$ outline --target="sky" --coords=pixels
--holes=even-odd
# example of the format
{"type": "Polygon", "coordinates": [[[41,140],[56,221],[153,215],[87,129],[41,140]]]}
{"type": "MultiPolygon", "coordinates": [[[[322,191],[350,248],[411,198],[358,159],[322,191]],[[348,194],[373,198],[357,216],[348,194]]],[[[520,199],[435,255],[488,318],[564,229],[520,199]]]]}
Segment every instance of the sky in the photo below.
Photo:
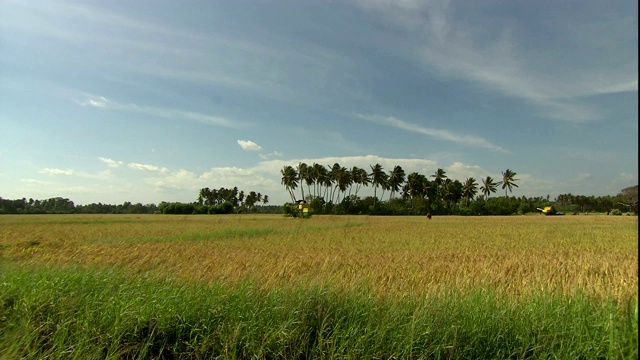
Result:
{"type": "Polygon", "coordinates": [[[195,202],[200,188],[234,187],[267,195],[272,206],[291,200],[281,181],[280,169],[302,163],[366,168],[379,163],[387,173],[398,164],[408,174],[414,171],[429,176],[441,167],[452,180],[493,178],[500,180],[505,169],[516,171],[516,186],[509,195],[530,197],[565,194],[602,196],[616,194],[623,188],[638,184],[638,2],[634,0],[527,1],[521,0],[449,1],[380,0],[360,1],[179,1],[24,1],[0,0],[0,197],[7,199],[65,197],[77,204],[139,202],[145,204],[167,201],[195,202]]]}

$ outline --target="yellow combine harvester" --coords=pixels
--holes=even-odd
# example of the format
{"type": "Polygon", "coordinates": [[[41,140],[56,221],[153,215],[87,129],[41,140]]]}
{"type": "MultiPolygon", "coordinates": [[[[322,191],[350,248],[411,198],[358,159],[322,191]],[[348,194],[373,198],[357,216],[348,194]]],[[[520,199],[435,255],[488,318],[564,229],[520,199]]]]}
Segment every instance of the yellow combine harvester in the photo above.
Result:
{"type": "Polygon", "coordinates": [[[313,210],[308,203],[301,203],[298,205],[299,209],[298,209],[300,217],[306,218],[310,217],[313,210]]]}
{"type": "Polygon", "coordinates": [[[544,209],[540,208],[538,208],[536,209],[540,211],[545,215],[554,215],[558,214],[553,206],[545,206],[544,209]]]}
{"type": "Polygon", "coordinates": [[[286,213],[293,217],[297,217],[308,218],[312,216],[313,210],[310,205],[306,201],[300,200],[296,201],[297,204],[293,204],[289,205],[289,211],[286,213]]]}

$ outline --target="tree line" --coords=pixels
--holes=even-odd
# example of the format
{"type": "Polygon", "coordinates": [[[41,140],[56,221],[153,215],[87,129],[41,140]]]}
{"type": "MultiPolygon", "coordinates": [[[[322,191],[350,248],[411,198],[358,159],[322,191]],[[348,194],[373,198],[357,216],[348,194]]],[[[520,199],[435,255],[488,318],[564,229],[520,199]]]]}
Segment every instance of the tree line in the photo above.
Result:
{"type": "MultiPolygon", "coordinates": [[[[496,192],[499,184],[486,186],[484,178],[476,197],[462,198],[454,204],[453,200],[429,203],[428,198],[420,198],[417,194],[422,191],[412,186],[413,196],[400,196],[384,200],[375,196],[370,196],[360,199],[355,188],[351,194],[345,189],[345,195],[338,203],[327,202],[316,194],[328,194],[329,190],[324,187],[317,187],[315,195],[308,187],[305,195],[310,193],[309,200],[316,213],[325,214],[422,215],[428,212],[435,214],[479,215],[507,215],[537,212],[537,208],[553,204],[558,211],[569,214],[589,212],[638,213],[638,185],[623,189],[615,196],[588,196],[568,194],[561,194],[551,201],[548,197],[488,197],[496,192]],[[493,189],[487,193],[485,189],[493,189]]],[[[248,193],[249,202],[236,188],[212,190],[205,188],[200,191],[197,200],[191,203],[163,202],[157,205],[126,202],[117,205],[98,203],[83,205],[75,205],[73,201],[60,197],[41,200],[24,198],[11,200],[0,197],[0,214],[145,214],[161,213],[170,214],[211,214],[252,212],[257,213],[283,213],[289,206],[268,205],[268,196],[253,192],[248,193]],[[260,203],[252,200],[261,198],[260,203]]],[[[445,200],[448,190],[443,190],[441,194],[445,200]]],[[[437,197],[438,192],[431,189],[431,195],[437,197]]],[[[442,171],[437,171],[440,177],[447,175],[442,171]]],[[[396,193],[403,195],[405,190],[396,193]]]]}
{"type": "Polygon", "coordinates": [[[144,214],[158,212],[158,207],[154,204],[146,204],[126,202],[116,205],[112,204],[94,203],[86,205],[77,205],[71,200],[67,198],[57,197],[41,200],[30,198],[27,200],[26,198],[10,200],[0,197],[0,214],[70,214],[74,213],[97,214],[144,214]]]}
{"type": "Polygon", "coordinates": [[[221,214],[244,213],[282,213],[281,206],[267,206],[270,197],[254,191],[245,192],[236,187],[228,188],[211,189],[207,187],[200,190],[196,201],[189,203],[161,201],[158,205],[126,202],[118,205],[95,203],[84,205],[77,205],[67,198],[57,197],[44,200],[22,199],[11,200],[0,198],[0,214],[71,214],[75,213],[96,214],[152,214],[156,213],[169,214],[221,214]]]}
{"type": "MultiPolygon", "coordinates": [[[[311,165],[301,162],[296,166],[285,165],[281,171],[281,182],[290,196],[292,203],[305,202],[310,203],[316,214],[352,214],[397,215],[451,214],[460,215],[506,215],[536,212],[538,208],[552,204],[548,197],[520,198],[509,196],[518,181],[516,172],[510,169],[502,170],[502,179],[498,181],[489,176],[478,181],[473,177],[469,177],[463,181],[449,178],[444,170],[440,168],[428,176],[415,172],[406,174],[401,166],[395,166],[387,172],[378,164],[370,165],[368,170],[354,166],[350,169],[336,163],[332,166],[326,166],[316,163],[311,165]],[[358,195],[361,188],[373,186],[373,195],[362,198],[358,195]],[[497,192],[499,187],[505,192],[504,197],[489,197],[497,192]],[[385,192],[389,195],[385,199],[385,192]]],[[[559,196],[557,200],[561,204],[559,211],[581,212],[588,211],[607,212],[619,206],[621,202],[612,197],[580,197],[575,199],[568,194],[559,196]]],[[[285,213],[289,211],[290,206],[284,206],[285,213]]],[[[634,211],[629,209],[637,214],[637,199],[634,211]]]]}
{"type": "Polygon", "coordinates": [[[507,169],[502,172],[502,181],[496,181],[489,175],[479,183],[471,176],[462,182],[448,177],[445,170],[440,168],[433,174],[428,177],[417,172],[406,174],[401,166],[395,166],[387,173],[380,164],[370,165],[370,171],[354,166],[350,170],[336,162],[333,166],[326,166],[316,163],[311,165],[301,162],[295,167],[287,165],[281,171],[281,183],[286,189],[294,203],[300,200],[314,204],[314,210],[322,213],[329,209],[333,212],[334,207],[339,204],[343,207],[342,211],[352,213],[354,208],[363,211],[361,201],[373,203],[364,210],[368,213],[378,213],[383,207],[384,193],[388,192],[388,202],[402,203],[403,207],[409,206],[415,213],[450,213],[464,201],[464,206],[469,206],[476,195],[481,192],[485,200],[501,186],[507,198],[514,187],[518,187],[515,170],[507,169]],[[358,194],[359,190],[371,185],[375,191],[373,196],[361,200],[358,194]],[[300,190],[300,199],[296,195],[296,189],[300,190]],[[307,189],[305,196],[305,184],[307,189]],[[379,189],[381,193],[378,198],[379,189]]]}

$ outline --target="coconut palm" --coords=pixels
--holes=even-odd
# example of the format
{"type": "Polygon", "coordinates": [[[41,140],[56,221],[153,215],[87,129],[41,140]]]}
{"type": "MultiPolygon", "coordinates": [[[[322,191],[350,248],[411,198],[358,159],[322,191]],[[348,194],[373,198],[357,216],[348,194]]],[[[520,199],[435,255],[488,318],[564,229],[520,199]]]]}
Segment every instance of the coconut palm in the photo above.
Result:
{"type": "Polygon", "coordinates": [[[485,201],[487,199],[491,193],[495,193],[497,190],[497,186],[501,183],[496,183],[492,177],[488,176],[486,178],[482,180],[483,185],[480,187],[480,191],[482,192],[485,197],[485,201]]]}
{"type": "Polygon", "coordinates": [[[440,168],[438,168],[435,173],[435,174],[430,177],[434,178],[433,185],[434,183],[435,190],[437,197],[441,197],[441,187],[443,183],[447,178],[446,173],[447,172],[440,168]]]}
{"type": "Polygon", "coordinates": [[[376,164],[374,167],[370,165],[372,172],[369,174],[371,182],[374,187],[374,198],[378,199],[377,198],[377,188],[380,187],[385,188],[387,181],[387,175],[380,164],[376,164]]]}
{"type": "Polygon", "coordinates": [[[353,166],[351,170],[349,172],[349,183],[350,181],[349,188],[349,196],[351,196],[352,189],[354,184],[355,184],[356,186],[359,181],[359,176],[360,176],[359,172],[359,168],[357,166],[353,166]]]}
{"type": "Polygon", "coordinates": [[[328,175],[330,180],[331,186],[329,197],[330,202],[333,202],[334,194],[335,196],[335,191],[337,188],[341,170],[342,168],[339,163],[334,163],[334,165],[329,167],[328,175]]]}
{"type": "Polygon", "coordinates": [[[515,184],[515,181],[520,180],[515,178],[516,174],[515,172],[509,169],[507,169],[502,173],[503,179],[501,183],[502,183],[502,189],[505,189],[505,197],[508,197],[507,192],[507,190],[512,193],[512,187],[517,187],[519,186],[515,184]]]}
{"type": "Polygon", "coordinates": [[[305,199],[303,182],[308,176],[308,166],[306,163],[300,162],[299,163],[297,167],[298,176],[298,180],[300,184],[300,187],[302,196],[302,200],[304,200],[305,199]]]}
{"type": "Polygon", "coordinates": [[[357,170],[358,174],[357,179],[355,194],[357,195],[359,190],[362,186],[367,186],[370,182],[369,176],[365,169],[359,168],[357,170]]]}
{"type": "Polygon", "coordinates": [[[331,181],[332,187],[330,197],[329,197],[331,202],[333,202],[337,195],[336,203],[339,199],[339,192],[343,192],[344,193],[349,186],[350,182],[350,173],[348,169],[344,167],[337,163],[334,163],[329,172],[329,177],[331,181]],[[339,191],[337,194],[336,191],[339,191]]]}
{"type": "Polygon", "coordinates": [[[324,166],[314,162],[312,166],[311,166],[309,170],[312,175],[314,187],[314,197],[318,196],[321,192],[321,187],[325,179],[321,179],[319,178],[323,175],[322,172],[325,169],[324,166]]]}
{"type": "Polygon", "coordinates": [[[291,166],[286,165],[281,171],[282,177],[281,184],[285,186],[290,195],[293,202],[296,202],[294,191],[298,185],[298,174],[295,169],[291,166]]]}
{"type": "MultiPolygon", "coordinates": [[[[341,167],[337,175],[337,187],[340,191],[342,193],[342,197],[344,200],[345,192],[350,186],[351,182],[351,178],[350,171],[345,167],[341,167]]],[[[336,202],[339,202],[340,198],[339,196],[336,202]]]]}
{"type": "Polygon", "coordinates": [[[427,190],[428,180],[425,176],[416,172],[411,172],[407,177],[405,184],[403,188],[403,197],[407,198],[412,200],[412,201],[420,198],[424,199],[427,194],[427,190]]]}
{"type": "Polygon", "coordinates": [[[478,191],[476,180],[472,177],[468,177],[463,184],[463,190],[462,194],[465,199],[466,199],[467,205],[468,207],[470,199],[474,197],[477,193],[477,189],[478,191]]]}
{"type": "Polygon", "coordinates": [[[319,164],[315,164],[314,166],[316,169],[316,181],[318,185],[318,196],[322,196],[323,200],[325,200],[327,196],[327,192],[331,185],[331,180],[328,168],[324,166],[319,164]],[[322,191],[322,187],[324,187],[324,191],[322,191]]]}
{"type": "Polygon", "coordinates": [[[391,190],[389,199],[393,198],[395,194],[401,187],[405,180],[405,173],[403,169],[399,166],[395,166],[393,170],[389,172],[388,185],[390,190],[391,190]]]}

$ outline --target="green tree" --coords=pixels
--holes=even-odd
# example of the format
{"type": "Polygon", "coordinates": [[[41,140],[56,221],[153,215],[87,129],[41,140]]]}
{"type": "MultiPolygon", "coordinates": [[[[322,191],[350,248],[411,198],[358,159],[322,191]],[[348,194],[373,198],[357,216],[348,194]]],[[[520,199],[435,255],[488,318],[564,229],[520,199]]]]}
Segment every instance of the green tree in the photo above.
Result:
{"type": "Polygon", "coordinates": [[[388,179],[388,186],[390,190],[390,194],[389,199],[393,198],[396,192],[400,190],[401,186],[405,181],[405,173],[403,169],[399,166],[395,166],[392,171],[390,171],[388,179]]]}
{"type": "Polygon", "coordinates": [[[377,198],[377,188],[380,187],[384,188],[387,183],[387,175],[380,164],[376,164],[375,166],[370,166],[372,171],[369,176],[374,187],[374,198],[378,199],[377,198]]]}
{"type": "Polygon", "coordinates": [[[285,187],[289,193],[291,198],[295,204],[296,200],[294,192],[298,185],[298,174],[295,169],[291,166],[286,165],[288,166],[284,166],[281,172],[282,177],[281,184],[285,186],[285,187]]]}
{"type": "Polygon", "coordinates": [[[470,199],[474,197],[477,193],[478,190],[476,180],[472,177],[468,177],[463,184],[463,190],[462,194],[463,196],[466,200],[467,206],[469,205],[470,199]]]}
{"type": "Polygon", "coordinates": [[[370,182],[369,176],[365,169],[359,168],[356,169],[355,165],[353,170],[352,168],[352,172],[356,171],[359,174],[355,177],[356,181],[356,189],[355,193],[357,196],[359,189],[363,186],[367,186],[370,182]]]}
{"type": "Polygon", "coordinates": [[[500,184],[495,182],[493,178],[489,176],[488,176],[481,182],[483,182],[482,186],[480,188],[481,191],[485,197],[485,200],[487,200],[491,193],[495,193],[497,190],[497,186],[500,184]]]}
{"type": "Polygon", "coordinates": [[[308,166],[306,163],[300,162],[299,163],[297,167],[298,179],[300,186],[302,198],[300,199],[305,200],[304,188],[303,183],[308,177],[308,166]]]}
{"type": "Polygon", "coordinates": [[[509,169],[507,169],[502,173],[503,179],[501,183],[502,183],[502,187],[505,191],[505,197],[509,197],[507,195],[507,190],[512,193],[512,187],[518,187],[518,185],[514,182],[520,180],[515,178],[517,174],[513,171],[509,169]]]}
{"type": "Polygon", "coordinates": [[[433,183],[435,187],[435,189],[436,197],[441,198],[438,200],[442,200],[441,197],[441,189],[443,182],[444,182],[446,178],[447,180],[446,171],[440,168],[438,168],[435,173],[435,174],[430,177],[434,178],[433,183]]]}

